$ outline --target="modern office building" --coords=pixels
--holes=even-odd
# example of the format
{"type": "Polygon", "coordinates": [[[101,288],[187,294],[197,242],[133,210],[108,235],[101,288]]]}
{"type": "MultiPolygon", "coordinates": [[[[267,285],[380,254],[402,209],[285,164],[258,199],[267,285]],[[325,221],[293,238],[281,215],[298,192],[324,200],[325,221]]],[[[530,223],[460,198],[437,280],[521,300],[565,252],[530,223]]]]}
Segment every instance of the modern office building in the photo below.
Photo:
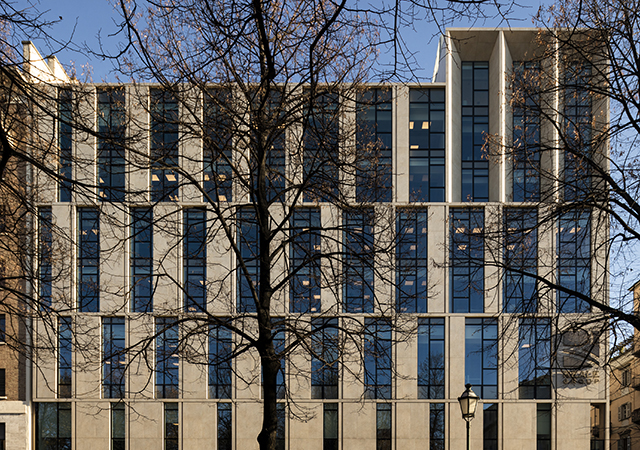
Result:
{"type": "MultiPolygon", "coordinates": [[[[302,235],[274,264],[297,275],[273,297],[272,316],[301,322],[300,330],[321,329],[322,352],[302,346],[281,363],[278,443],[280,449],[411,449],[465,449],[465,427],[457,399],[469,382],[482,401],[471,427],[471,449],[604,449],[608,444],[608,377],[601,363],[607,350],[606,339],[587,326],[570,327],[599,315],[576,297],[544,288],[522,272],[550,277],[606,303],[606,258],[596,251],[607,237],[601,228],[602,216],[581,206],[541,225],[539,220],[553,203],[570,201],[580,168],[559,149],[557,121],[570,120],[592,130],[607,117],[608,104],[583,95],[590,80],[590,61],[564,66],[560,53],[538,62],[542,43],[535,29],[449,29],[442,39],[432,83],[365,86],[366,108],[346,108],[341,121],[324,124],[326,141],[352,123],[368,123],[380,153],[377,167],[389,176],[376,186],[374,203],[365,197],[373,191],[361,182],[352,183],[344,197],[362,209],[342,211],[315,191],[306,192],[295,202],[283,196],[282,211],[291,211],[290,224],[302,235]],[[559,78],[576,78],[570,87],[544,93],[556,110],[535,113],[514,101],[512,80],[528,79],[543,65],[558,68],[549,83],[560,87],[559,78]],[[350,335],[335,364],[332,347],[353,317],[365,325],[367,333],[350,335]],[[334,279],[334,266],[300,263],[317,252],[336,251],[343,279],[334,279]],[[390,237],[392,250],[382,255],[369,250],[390,237]],[[497,239],[499,229],[517,231],[497,239]]],[[[239,144],[221,157],[207,154],[207,144],[221,136],[181,139],[187,123],[175,120],[190,109],[157,85],[58,85],[58,120],[49,122],[58,158],[44,163],[64,180],[56,183],[44,170],[34,168],[31,188],[37,202],[35,261],[40,308],[56,311],[55,321],[34,320],[36,354],[28,383],[32,449],[255,449],[262,419],[260,362],[255,351],[246,351],[231,360],[219,356],[244,345],[254,331],[251,283],[257,283],[255,222],[248,219],[231,228],[221,227],[219,217],[251,216],[250,199],[237,167],[251,167],[239,144]],[[236,332],[215,324],[227,317],[238,318],[236,332]],[[117,140],[133,137],[125,150],[117,140]],[[229,244],[229,236],[238,236],[236,249],[229,244]]],[[[305,150],[294,148],[295,129],[273,143],[271,165],[284,175],[269,182],[286,186],[313,174],[296,170],[296,160],[311,158],[320,144],[304,134],[305,150]]],[[[338,146],[344,152],[361,147],[358,133],[338,146]]],[[[293,334],[278,333],[274,346],[285,349],[293,334]]],[[[359,178],[334,165],[336,179],[359,178]]],[[[326,94],[325,103],[340,106],[341,96],[326,94]]],[[[205,105],[194,116],[216,113],[205,105]]],[[[233,119],[216,116],[213,124],[233,119]]]]}

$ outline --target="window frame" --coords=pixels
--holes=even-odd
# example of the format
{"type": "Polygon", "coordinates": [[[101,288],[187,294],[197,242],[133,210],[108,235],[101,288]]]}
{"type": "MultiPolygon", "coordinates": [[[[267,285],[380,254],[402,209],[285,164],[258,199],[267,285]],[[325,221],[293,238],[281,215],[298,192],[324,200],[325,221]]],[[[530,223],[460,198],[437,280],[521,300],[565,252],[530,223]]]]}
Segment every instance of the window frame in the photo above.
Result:
{"type": "Polygon", "coordinates": [[[409,92],[409,202],[445,202],[446,178],[446,146],[445,142],[446,122],[446,93],[444,88],[417,89],[412,87],[409,92]],[[426,168],[426,172],[416,170],[421,167],[426,168]],[[441,127],[434,127],[434,123],[441,123],[441,127]],[[415,180],[416,176],[421,176],[423,180],[415,180]],[[427,117],[421,117],[426,112],[427,117]],[[418,121],[423,123],[418,127],[418,121]]]}
{"type": "Polygon", "coordinates": [[[78,251],[77,260],[78,282],[77,292],[78,296],[78,310],[81,312],[92,312],[96,313],[100,311],[100,274],[101,268],[100,253],[100,212],[97,208],[89,207],[80,207],[78,210],[78,251]],[[94,228],[86,228],[92,226],[94,228]]]}
{"type": "Polygon", "coordinates": [[[190,313],[206,313],[207,301],[207,232],[208,226],[206,209],[200,208],[186,208],[183,212],[183,257],[184,285],[183,289],[184,307],[185,312],[190,313]]]}

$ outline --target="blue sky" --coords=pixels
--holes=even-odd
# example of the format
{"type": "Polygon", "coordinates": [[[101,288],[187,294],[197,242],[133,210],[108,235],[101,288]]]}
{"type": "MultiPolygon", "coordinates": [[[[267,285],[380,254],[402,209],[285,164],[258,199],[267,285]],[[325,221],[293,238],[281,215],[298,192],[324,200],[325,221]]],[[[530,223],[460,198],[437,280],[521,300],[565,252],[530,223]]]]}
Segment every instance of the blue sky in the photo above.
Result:
{"type": "MultiPolygon", "coordinates": [[[[115,81],[112,62],[87,54],[86,48],[98,52],[101,47],[114,54],[122,43],[122,36],[114,36],[118,29],[119,18],[110,0],[18,0],[18,6],[38,10],[49,20],[57,21],[49,30],[49,34],[60,42],[72,41],[71,45],[61,49],[61,45],[30,37],[44,56],[54,53],[67,69],[73,65],[80,80],[88,71],[93,82],[108,81],[115,81]]],[[[428,81],[432,74],[436,54],[438,29],[432,21],[420,20],[403,29],[403,36],[410,51],[416,53],[416,57],[422,69],[418,74],[421,79],[428,81]]],[[[517,3],[508,14],[509,19],[508,23],[501,18],[493,18],[489,20],[457,20],[453,26],[532,26],[531,18],[542,4],[542,0],[524,0],[517,3]]],[[[363,7],[369,3],[358,0],[358,6],[363,7]]],[[[385,0],[374,0],[377,5],[385,0]]],[[[381,58],[389,58],[383,54],[381,58]]],[[[492,15],[495,9],[490,9],[492,15]]]]}

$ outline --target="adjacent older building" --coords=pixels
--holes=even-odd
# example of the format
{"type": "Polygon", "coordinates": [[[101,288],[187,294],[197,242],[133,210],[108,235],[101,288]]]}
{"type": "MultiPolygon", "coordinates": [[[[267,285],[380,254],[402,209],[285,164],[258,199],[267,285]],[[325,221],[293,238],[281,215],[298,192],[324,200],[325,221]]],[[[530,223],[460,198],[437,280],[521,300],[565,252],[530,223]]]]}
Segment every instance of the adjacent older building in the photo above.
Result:
{"type": "MultiPolygon", "coordinates": [[[[270,143],[270,188],[296,187],[315,175],[304,166],[318,156],[317,149],[354,124],[366,124],[368,132],[336,144],[336,161],[369,145],[379,150],[375,166],[383,172],[374,189],[340,164],[324,169],[345,182],[344,204],[328,202],[314,189],[280,199],[281,215],[291,214],[289,233],[299,234],[273,264],[295,277],[274,296],[272,315],[305,325],[276,334],[273,345],[280,350],[305,330],[315,330],[314,338],[281,362],[278,443],[280,449],[465,449],[465,428],[457,400],[467,382],[483,400],[471,427],[471,449],[604,449],[608,444],[608,378],[602,366],[607,340],[586,323],[600,316],[577,296],[553,291],[537,283],[531,275],[549,277],[606,303],[606,260],[596,250],[607,237],[599,212],[571,207],[555,221],[542,221],[550,204],[579,196],[574,183],[586,181],[578,161],[558,147],[558,104],[582,132],[600,125],[609,105],[584,95],[591,80],[591,61],[539,60],[544,51],[536,29],[450,29],[442,39],[433,82],[419,85],[367,85],[354,100],[329,91],[323,99],[325,107],[362,103],[362,107],[345,108],[340,122],[314,115],[324,132],[313,138],[303,125],[270,143]],[[545,82],[554,86],[543,93],[556,112],[526,108],[515,95],[516,83],[533,79],[545,65],[565,67],[545,82]],[[317,253],[339,253],[336,265],[306,263],[317,253]],[[365,325],[365,333],[340,340],[354,321],[365,325]],[[384,254],[370,251],[385,243],[392,249],[384,254]]],[[[48,163],[61,182],[34,168],[35,220],[39,307],[56,311],[55,320],[35,319],[36,341],[56,336],[55,352],[39,351],[29,383],[34,449],[253,449],[261,425],[261,375],[257,353],[248,350],[229,360],[223,356],[252,337],[253,289],[259,282],[255,211],[242,173],[253,166],[239,142],[214,133],[215,125],[234,118],[215,116],[219,98],[207,107],[207,97],[233,95],[233,87],[211,86],[216,93],[196,93],[192,105],[154,85],[60,85],[57,94],[59,113],[54,124],[59,159],[48,163]],[[184,135],[200,119],[207,131],[185,140],[184,135]],[[237,218],[229,228],[220,225],[225,217],[237,218]]],[[[606,145],[588,151],[607,153],[606,145]]]]}
{"type": "MultiPolygon", "coordinates": [[[[638,340],[638,331],[636,330],[633,338],[619,346],[614,353],[611,363],[611,382],[610,386],[611,398],[611,435],[612,449],[619,450],[631,450],[640,448],[640,366],[638,356],[640,352],[640,344],[638,340]]],[[[633,292],[634,310],[638,312],[638,302],[640,298],[640,284],[636,283],[629,289],[633,292]]]]}

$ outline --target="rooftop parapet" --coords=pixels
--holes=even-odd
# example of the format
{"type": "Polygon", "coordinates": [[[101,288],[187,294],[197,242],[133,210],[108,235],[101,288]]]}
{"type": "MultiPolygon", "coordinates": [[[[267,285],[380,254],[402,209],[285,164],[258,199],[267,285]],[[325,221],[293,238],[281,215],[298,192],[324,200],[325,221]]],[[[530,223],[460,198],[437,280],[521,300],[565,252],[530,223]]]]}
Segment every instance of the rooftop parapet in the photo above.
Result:
{"type": "Polygon", "coordinates": [[[45,59],[41,55],[35,46],[31,41],[23,41],[23,54],[24,58],[23,67],[23,72],[30,82],[35,83],[68,83],[72,81],[63,67],[55,56],[50,56],[45,59]]]}

